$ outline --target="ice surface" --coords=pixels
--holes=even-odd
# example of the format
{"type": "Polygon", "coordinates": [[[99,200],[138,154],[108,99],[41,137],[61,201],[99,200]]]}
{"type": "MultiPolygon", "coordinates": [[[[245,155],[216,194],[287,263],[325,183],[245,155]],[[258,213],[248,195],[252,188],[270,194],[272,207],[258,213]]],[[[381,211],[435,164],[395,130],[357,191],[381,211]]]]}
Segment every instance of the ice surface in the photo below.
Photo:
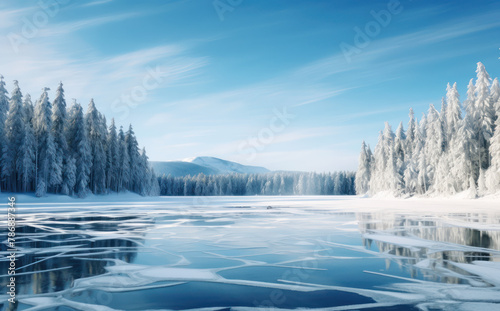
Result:
{"type": "Polygon", "coordinates": [[[451,264],[463,270],[475,275],[479,276],[483,280],[495,286],[500,287],[500,262],[485,262],[475,261],[471,264],[457,263],[453,263],[451,264]]]}
{"type": "MultiPolygon", "coordinates": [[[[19,277],[40,281],[21,288],[17,296],[22,303],[32,306],[29,310],[42,310],[64,306],[78,310],[113,310],[113,306],[97,301],[80,301],[75,297],[97,291],[114,297],[121,293],[182,291],[186,284],[208,284],[214,288],[236,289],[243,288],[245,292],[281,290],[291,297],[295,295],[331,295],[338,292],[368,298],[369,302],[327,307],[320,310],[357,310],[410,304],[422,309],[477,310],[494,310],[500,299],[500,214],[497,197],[474,200],[411,199],[407,200],[349,197],[209,197],[203,198],[177,197],[144,198],[131,194],[103,196],[91,196],[83,200],[54,195],[39,199],[26,195],[17,195],[19,224],[25,230],[19,238],[19,277]],[[65,284],[56,286],[56,279],[70,280],[65,284]],[[46,289],[40,284],[51,284],[46,289]]],[[[218,310],[235,305],[218,305],[196,310],[218,310]]],[[[240,307],[234,310],[257,310],[257,306],[240,307]]],[[[0,252],[0,263],[6,261],[7,252],[0,252]]]]}

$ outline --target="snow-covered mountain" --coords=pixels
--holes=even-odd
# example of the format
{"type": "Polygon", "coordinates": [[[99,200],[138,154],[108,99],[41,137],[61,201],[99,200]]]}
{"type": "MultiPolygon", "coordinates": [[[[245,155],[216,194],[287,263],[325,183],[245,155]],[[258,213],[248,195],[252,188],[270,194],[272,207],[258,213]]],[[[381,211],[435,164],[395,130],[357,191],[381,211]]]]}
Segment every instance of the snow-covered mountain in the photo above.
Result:
{"type": "Polygon", "coordinates": [[[163,161],[165,162],[153,161],[150,162],[157,176],[165,175],[180,176],[184,176],[189,175],[193,176],[202,173],[206,175],[212,175],[236,173],[257,174],[270,172],[269,170],[263,167],[242,165],[242,164],[213,157],[196,157],[192,158],[188,158],[180,161],[163,161]]]}

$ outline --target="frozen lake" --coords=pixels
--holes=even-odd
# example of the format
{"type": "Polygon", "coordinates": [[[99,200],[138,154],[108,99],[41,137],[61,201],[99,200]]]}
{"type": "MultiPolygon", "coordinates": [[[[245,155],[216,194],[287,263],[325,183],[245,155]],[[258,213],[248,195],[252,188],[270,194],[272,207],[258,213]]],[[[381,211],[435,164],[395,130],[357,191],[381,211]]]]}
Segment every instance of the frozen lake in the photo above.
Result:
{"type": "MultiPolygon", "coordinates": [[[[18,196],[17,257],[17,310],[177,310],[205,308],[209,310],[255,310],[304,308],[337,310],[500,310],[500,205],[497,200],[382,200],[347,197],[174,197],[149,198],[110,195],[82,200],[54,197],[39,200],[25,196],[18,196]]],[[[2,287],[6,288],[8,263],[5,240],[3,240],[0,265],[2,287]]],[[[2,310],[8,310],[7,295],[2,291],[2,310]]],[[[6,237],[5,216],[2,220],[2,233],[6,237]]]]}

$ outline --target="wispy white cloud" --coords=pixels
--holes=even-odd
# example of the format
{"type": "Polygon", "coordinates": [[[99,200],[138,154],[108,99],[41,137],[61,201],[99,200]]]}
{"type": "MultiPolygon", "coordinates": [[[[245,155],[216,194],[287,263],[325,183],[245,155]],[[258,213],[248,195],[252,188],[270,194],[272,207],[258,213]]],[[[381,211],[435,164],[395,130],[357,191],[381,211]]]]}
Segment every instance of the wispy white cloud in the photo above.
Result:
{"type": "Polygon", "coordinates": [[[357,87],[352,86],[354,87],[350,87],[331,91],[328,91],[321,93],[316,94],[310,97],[304,101],[294,105],[292,106],[296,107],[305,105],[315,103],[334,97],[343,93],[350,90],[357,88],[357,87]]]}
{"type": "Polygon", "coordinates": [[[21,22],[21,18],[34,9],[31,7],[26,7],[28,8],[10,9],[0,9],[0,30],[11,30],[15,27],[18,26],[20,29],[21,22]]]}
{"type": "Polygon", "coordinates": [[[109,3],[113,1],[114,0],[98,0],[96,1],[88,2],[81,5],[81,7],[87,7],[101,5],[109,3]]]}
{"type": "MultiPolygon", "coordinates": [[[[499,12],[496,11],[474,15],[466,19],[460,18],[454,19],[425,28],[420,30],[386,38],[374,39],[369,46],[363,49],[360,54],[354,54],[350,63],[339,48],[338,52],[297,69],[294,74],[298,76],[307,76],[315,80],[320,80],[348,72],[356,72],[370,75],[371,73],[389,72],[404,66],[412,66],[453,56],[476,51],[483,46],[464,47],[460,49],[450,50],[448,54],[421,55],[417,58],[408,56],[408,51],[478,33],[500,27],[499,12]]],[[[402,12],[403,17],[407,12],[402,12]]]]}
{"type": "Polygon", "coordinates": [[[114,22],[122,21],[128,19],[138,17],[144,14],[140,12],[134,12],[130,13],[124,13],[106,16],[103,16],[80,20],[72,22],[54,24],[47,27],[42,28],[40,32],[40,36],[45,37],[58,36],[63,35],[67,35],[79,30],[91,27],[95,27],[114,22]]]}
{"type": "Polygon", "coordinates": [[[270,146],[279,144],[296,142],[302,140],[334,135],[346,127],[326,126],[321,127],[313,127],[294,129],[285,132],[281,134],[277,134],[269,145],[270,146]]]}

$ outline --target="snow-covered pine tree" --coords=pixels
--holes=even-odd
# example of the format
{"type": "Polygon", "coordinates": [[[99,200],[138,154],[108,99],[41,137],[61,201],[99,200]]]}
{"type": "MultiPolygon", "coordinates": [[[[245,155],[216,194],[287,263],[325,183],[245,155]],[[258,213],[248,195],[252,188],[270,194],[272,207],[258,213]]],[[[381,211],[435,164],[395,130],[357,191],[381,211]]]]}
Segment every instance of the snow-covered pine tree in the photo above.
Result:
{"type": "Polygon", "coordinates": [[[385,169],[383,175],[383,189],[388,190],[392,192],[396,195],[402,194],[402,177],[397,170],[396,157],[394,149],[395,135],[393,132],[391,127],[388,122],[385,122],[385,126],[383,134],[384,140],[383,138],[382,152],[384,157],[387,159],[385,169]]]}
{"type": "Polygon", "coordinates": [[[478,180],[478,186],[477,191],[479,196],[482,196],[488,193],[487,189],[486,182],[485,170],[481,168],[478,180]]]}
{"type": "Polygon", "coordinates": [[[63,181],[61,189],[61,193],[67,195],[73,195],[77,177],[76,174],[76,168],[77,170],[76,162],[75,158],[70,155],[65,157],[65,165],[64,170],[63,181]]]}
{"type": "Polygon", "coordinates": [[[427,137],[427,117],[424,112],[422,115],[422,117],[418,125],[420,132],[421,137],[425,146],[425,141],[427,137]]]}
{"type": "Polygon", "coordinates": [[[43,195],[47,192],[47,188],[51,186],[55,186],[59,180],[57,174],[54,169],[55,163],[55,151],[54,140],[52,134],[52,118],[51,105],[49,101],[47,92],[50,88],[44,88],[42,94],[37,102],[35,109],[34,122],[34,131],[37,144],[37,170],[36,174],[37,182],[37,195],[43,195]]]}
{"type": "Polygon", "coordinates": [[[139,194],[143,195],[144,196],[148,195],[149,191],[151,188],[151,171],[149,167],[148,160],[148,159],[145,148],[143,148],[139,157],[138,166],[138,176],[139,190],[139,194]]]}
{"type": "Polygon", "coordinates": [[[427,163],[425,148],[425,138],[422,132],[424,132],[426,127],[427,123],[425,115],[424,114],[415,133],[415,149],[414,156],[416,163],[416,171],[418,172],[417,179],[417,183],[416,192],[419,194],[423,194],[427,192],[429,188],[430,184],[429,171],[429,167],[427,163]]]}
{"type": "MultiPolygon", "coordinates": [[[[298,182],[295,188],[296,188],[295,193],[297,195],[304,195],[306,192],[306,179],[304,174],[301,174],[299,177],[298,182]]],[[[337,191],[340,192],[340,191],[339,187],[337,191]]]]}
{"type": "Polygon", "coordinates": [[[64,91],[62,82],[60,82],[56,92],[56,96],[52,105],[52,135],[54,139],[54,146],[55,150],[54,163],[52,168],[53,170],[54,182],[53,189],[55,193],[59,192],[63,181],[64,168],[66,164],[65,157],[67,153],[67,141],[65,133],[67,114],[66,102],[64,96],[64,91]]]}
{"type": "Polygon", "coordinates": [[[21,153],[19,156],[19,161],[16,165],[21,181],[21,186],[20,190],[24,192],[31,191],[34,189],[34,185],[36,165],[36,144],[33,127],[33,122],[34,110],[30,95],[27,94],[23,103],[23,121],[24,129],[23,133],[24,135],[20,147],[21,153]]]}
{"type": "MultiPolygon", "coordinates": [[[[88,143],[86,124],[81,105],[74,100],[69,114],[67,130],[68,146],[71,157],[75,159],[76,163],[75,172],[75,187],[74,192],[80,197],[85,197],[87,194],[90,171],[92,163],[92,159],[89,142],[88,143]]],[[[68,182],[68,187],[71,185],[68,182]]],[[[71,194],[71,189],[68,190],[71,194]]]]}
{"type": "Polygon", "coordinates": [[[475,88],[476,92],[475,119],[478,125],[478,137],[479,148],[480,168],[487,169],[490,164],[490,158],[489,151],[490,140],[493,135],[493,127],[494,113],[490,98],[490,75],[487,73],[483,64],[479,62],[477,65],[477,78],[475,88]]]}
{"type": "Polygon", "coordinates": [[[410,108],[409,115],[410,119],[408,123],[406,135],[405,153],[407,157],[407,161],[408,160],[412,158],[412,154],[415,147],[415,130],[417,126],[416,120],[414,114],[413,108],[410,108]]]}
{"type": "Polygon", "coordinates": [[[140,156],[138,144],[131,123],[127,132],[125,136],[125,140],[129,159],[129,173],[130,171],[129,184],[128,189],[134,192],[140,192],[140,177],[139,164],[138,166],[140,156]]]}
{"type": "MultiPolygon", "coordinates": [[[[316,174],[314,173],[309,173],[307,177],[306,175],[307,181],[306,194],[311,195],[317,194],[318,192],[318,184],[316,178],[316,174]]],[[[262,189],[266,188],[264,186],[260,188],[262,189]]]]}
{"type": "Polygon", "coordinates": [[[441,105],[441,109],[439,115],[443,136],[442,134],[443,142],[442,140],[443,147],[443,151],[444,153],[447,149],[448,145],[447,131],[448,133],[447,115],[448,113],[447,108],[448,110],[447,104],[444,97],[443,99],[442,97],[441,105]]]}
{"type": "Polygon", "coordinates": [[[103,122],[101,114],[97,110],[93,99],[91,99],[85,116],[85,120],[89,145],[90,147],[91,163],[89,179],[89,187],[93,193],[105,193],[106,165],[106,158],[105,147],[107,136],[105,126],[103,131],[103,122]]]}
{"type": "Polygon", "coordinates": [[[253,188],[253,177],[252,177],[248,179],[245,186],[245,191],[246,195],[253,195],[255,194],[253,188]]]}
{"type": "Polygon", "coordinates": [[[281,182],[281,175],[279,174],[274,174],[273,179],[273,188],[272,193],[276,194],[274,195],[279,195],[280,193],[279,189],[281,182]]]}
{"type": "Polygon", "coordinates": [[[437,166],[436,171],[435,177],[433,185],[433,189],[439,193],[444,194],[455,194],[457,189],[455,180],[451,172],[452,166],[452,156],[450,152],[445,152],[439,159],[437,166]]]}
{"type": "Polygon", "coordinates": [[[478,191],[474,180],[471,176],[469,183],[468,195],[468,198],[474,199],[478,197],[478,191]]]}
{"type": "MultiPolygon", "coordinates": [[[[151,169],[151,179],[149,183],[150,184],[149,193],[150,196],[157,196],[161,195],[160,186],[158,180],[158,178],[155,173],[153,169],[151,169]]],[[[216,182],[214,182],[214,195],[220,195],[218,186],[216,182]]]]}
{"type": "MultiPolygon", "coordinates": [[[[467,98],[465,102],[464,101],[465,111],[466,115],[470,115],[471,119],[471,120],[475,121],[476,113],[476,89],[474,83],[474,79],[470,79],[469,83],[467,87],[467,98]]],[[[475,128],[471,129],[475,132],[477,131],[477,128],[475,128]]],[[[475,122],[474,121],[474,126],[476,126],[475,122]]]]}
{"type": "MultiPolygon", "coordinates": [[[[474,84],[473,79],[470,79],[467,89],[467,98],[465,102],[465,123],[472,137],[473,144],[470,145],[471,149],[470,150],[472,173],[472,177],[475,183],[479,177],[480,163],[481,163],[479,153],[479,142],[478,144],[479,129],[477,116],[480,115],[475,111],[477,110],[476,103],[476,89],[474,84]]],[[[470,184],[470,180],[466,183],[470,184]]],[[[472,189],[470,186],[468,189],[472,189]]]]}
{"type": "Polygon", "coordinates": [[[406,137],[402,122],[401,121],[396,131],[395,139],[394,144],[394,153],[396,169],[397,179],[397,187],[399,192],[402,193],[404,188],[405,188],[404,183],[404,172],[406,168],[406,157],[405,153],[406,137]]]}
{"type": "Polygon", "coordinates": [[[119,153],[119,145],[116,127],[114,117],[111,121],[107,138],[107,151],[106,172],[106,176],[107,188],[113,191],[119,192],[118,186],[119,166],[119,158],[118,160],[119,153]]]}
{"type": "Polygon", "coordinates": [[[446,96],[447,104],[447,112],[446,116],[447,124],[447,130],[446,135],[449,142],[453,141],[454,137],[457,135],[458,131],[462,118],[462,109],[457,88],[457,84],[455,82],[452,87],[448,83],[446,96]]]}
{"type": "Polygon", "coordinates": [[[127,189],[130,181],[130,161],[124,132],[122,127],[120,127],[118,138],[118,163],[119,168],[118,181],[118,191],[122,191],[127,189]]]}
{"type": "Polygon", "coordinates": [[[387,163],[387,160],[384,155],[384,151],[383,147],[384,143],[384,136],[382,131],[380,130],[377,144],[374,150],[374,160],[372,163],[371,177],[369,187],[371,193],[376,193],[384,190],[384,174],[387,163]]]}
{"type": "Polygon", "coordinates": [[[411,195],[415,193],[417,188],[418,180],[418,164],[413,157],[408,162],[404,173],[405,191],[405,193],[411,195]]]}
{"type": "MultiPolygon", "coordinates": [[[[404,153],[401,153],[400,133],[404,133],[401,126],[396,132],[393,151],[396,167],[401,168],[401,155],[404,155],[404,187],[407,193],[425,193],[429,190],[435,190],[442,193],[454,193],[469,189],[471,196],[475,196],[479,190],[479,195],[500,190],[500,159],[500,139],[498,118],[500,114],[500,82],[495,78],[490,86],[490,78],[483,65],[478,62],[476,84],[472,78],[468,84],[467,99],[464,103],[465,114],[462,120],[462,110],[456,83],[447,86],[446,100],[442,105],[440,114],[432,105],[418,124],[414,119],[413,110],[410,109],[410,120],[406,134],[404,153]]],[[[370,186],[371,193],[393,189],[392,183],[399,178],[391,178],[391,160],[390,153],[391,137],[386,135],[388,126],[379,137],[379,141],[375,149],[370,186]]]]}
{"type": "Polygon", "coordinates": [[[471,178],[475,180],[473,161],[477,152],[477,142],[474,137],[472,122],[472,116],[466,115],[465,119],[461,120],[458,124],[458,129],[451,142],[447,159],[450,164],[449,174],[453,181],[453,188],[455,192],[460,192],[469,189],[469,183],[471,178]]]}
{"type": "MultiPolygon", "coordinates": [[[[7,95],[8,93],[5,86],[4,78],[1,74],[0,77],[0,152],[4,147],[6,142],[5,141],[5,130],[4,125],[7,118],[7,113],[9,109],[9,98],[7,95]]],[[[0,163],[0,173],[3,171],[2,164],[1,160],[0,163]]]]}
{"type": "MultiPolygon", "coordinates": [[[[500,84],[498,78],[495,78],[492,83],[490,91],[490,104],[493,110],[495,115],[494,118],[495,122],[500,114],[500,84]]],[[[496,127],[495,125],[494,128],[496,127]]]]}
{"type": "MultiPolygon", "coordinates": [[[[4,79],[0,75],[0,186],[2,190],[18,192],[35,191],[37,195],[42,196],[48,191],[67,194],[77,193],[81,197],[89,191],[89,178],[92,171],[92,192],[104,193],[111,187],[115,190],[125,189],[119,185],[125,180],[129,189],[143,194],[158,193],[158,185],[154,173],[150,167],[145,154],[139,153],[138,144],[131,127],[126,138],[122,131],[122,141],[125,152],[120,155],[120,140],[116,133],[114,122],[108,134],[105,117],[96,110],[94,114],[91,106],[88,120],[96,122],[90,122],[88,127],[81,108],[75,103],[71,109],[71,118],[67,116],[63,85],[60,82],[53,104],[48,99],[48,88],[44,88],[35,108],[31,102],[31,98],[28,94],[23,102],[18,82],[14,80],[14,87],[11,98],[7,97],[4,79]],[[98,162],[103,168],[91,171],[96,168],[91,162],[100,155],[98,162]],[[132,152],[133,162],[128,156],[128,150],[134,150],[134,145],[137,152],[132,152]],[[121,170],[121,159],[125,159],[125,168],[121,170]],[[131,180],[130,169],[134,169],[134,178],[131,180]],[[100,139],[93,137],[89,140],[88,135],[97,135],[100,139]],[[94,147],[100,145],[101,149],[94,147]],[[94,150],[90,149],[91,143],[94,150]]],[[[205,188],[203,189],[213,194],[215,188],[205,188]]]]}
{"type": "Polygon", "coordinates": [[[431,103],[427,114],[426,137],[424,150],[425,156],[425,160],[428,169],[427,172],[428,177],[431,184],[434,182],[434,179],[439,160],[443,153],[444,141],[444,135],[440,115],[431,103]]]}
{"type": "Polygon", "coordinates": [[[455,83],[452,88],[449,83],[447,86],[446,104],[443,102],[440,116],[442,128],[443,145],[442,154],[438,156],[437,163],[433,164],[435,174],[432,182],[434,190],[440,193],[455,193],[457,188],[457,184],[452,173],[452,166],[456,157],[454,153],[460,145],[456,138],[458,134],[459,127],[461,122],[461,110],[458,92],[455,83]]]}
{"type": "Polygon", "coordinates": [[[355,183],[356,193],[359,194],[366,194],[369,190],[369,184],[371,176],[371,161],[370,156],[368,153],[368,148],[363,140],[360,154],[359,159],[358,169],[356,173],[355,183]]]}
{"type": "Polygon", "coordinates": [[[35,194],[37,197],[41,197],[45,196],[46,192],[46,188],[47,188],[45,183],[43,179],[39,179],[36,185],[36,189],[35,194]]]}
{"type": "Polygon", "coordinates": [[[24,136],[25,136],[25,129],[23,117],[23,110],[22,95],[17,81],[14,81],[14,88],[10,101],[9,112],[6,120],[4,132],[5,136],[3,151],[1,156],[2,168],[1,174],[3,183],[5,184],[5,189],[16,192],[20,190],[21,186],[21,179],[18,174],[22,171],[22,158],[23,150],[21,149],[24,136]]]}
{"type": "Polygon", "coordinates": [[[30,123],[33,125],[34,119],[33,121],[34,115],[34,107],[31,99],[31,95],[30,94],[26,94],[23,104],[23,121],[25,124],[30,123]]]}
{"type": "Polygon", "coordinates": [[[495,125],[496,125],[494,134],[490,141],[490,148],[489,150],[491,158],[491,163],[490,167],[486,173],[486,185],[489,191],[493,193],[499,191],[500,191],[500,118],[497,118],[495,125]]]}

